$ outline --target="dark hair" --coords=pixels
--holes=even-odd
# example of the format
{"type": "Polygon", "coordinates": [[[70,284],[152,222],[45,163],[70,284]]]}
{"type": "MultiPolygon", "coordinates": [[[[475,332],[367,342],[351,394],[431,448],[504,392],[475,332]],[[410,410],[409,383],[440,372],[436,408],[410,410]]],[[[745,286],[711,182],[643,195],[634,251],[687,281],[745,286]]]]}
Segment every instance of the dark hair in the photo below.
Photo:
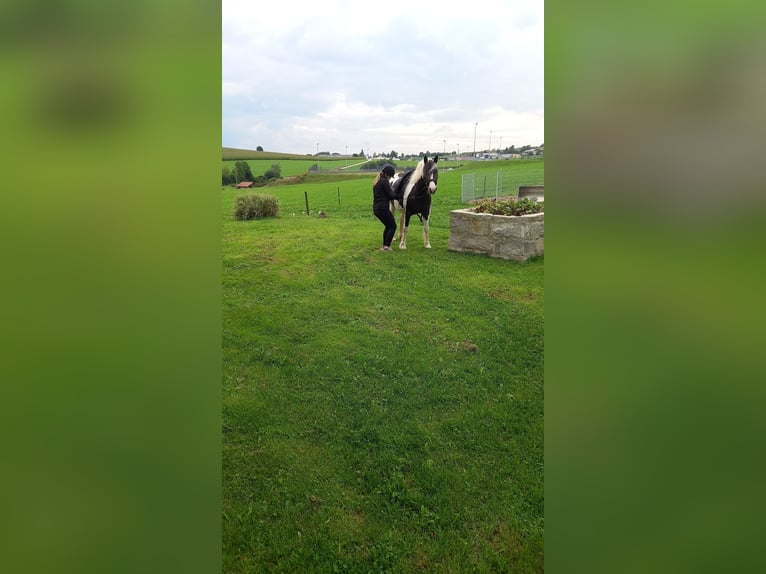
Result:
{"type": "Polygon", "coordinates": [[[386,164],[381,170],[381,174],[382,173],[388,177],[393,177],[395,174],[395,170],[394,166],[390,164],[386,164]]]}

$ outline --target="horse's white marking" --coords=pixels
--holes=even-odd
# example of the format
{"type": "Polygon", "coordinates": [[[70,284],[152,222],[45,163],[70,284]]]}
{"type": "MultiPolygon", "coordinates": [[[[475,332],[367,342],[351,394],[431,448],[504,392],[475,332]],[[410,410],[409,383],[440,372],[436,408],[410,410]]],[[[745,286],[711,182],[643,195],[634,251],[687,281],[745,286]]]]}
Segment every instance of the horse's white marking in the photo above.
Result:
{"type": "Polygon", "coordinates": [[[424,160],[420,160],[415,169],[409,180],[403,196],[404,207],[406,207],[406,202],[409,195],[412,190],[417,182],[422,178],[425,166],[424,160]]]}

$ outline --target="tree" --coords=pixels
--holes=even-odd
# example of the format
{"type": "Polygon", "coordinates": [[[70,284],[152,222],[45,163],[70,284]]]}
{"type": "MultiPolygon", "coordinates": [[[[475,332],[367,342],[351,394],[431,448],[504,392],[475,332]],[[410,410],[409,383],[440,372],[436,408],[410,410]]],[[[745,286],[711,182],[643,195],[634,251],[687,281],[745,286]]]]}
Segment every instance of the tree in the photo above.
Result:
{"type": "Polygon", "coordinates": [[[234,167],[236,182],[248,181],[253,181],[254,177],[252,173],[249,165],[246,161],[242,160],[235,161],[235,169],[234,167]]]}
{"type": "Polygon", "coordinates": [[[228,185],[235,182],[235,177],[233,172],[228,166],[224,165],[222,168],[222,185],[228,185]]]}
{"type": "Polygon", "coordinates": [[[257,146],[256,151],[261,152],[263,152],[264,151],[262,146],[258,145],[260,146],[257,146]]]}
{"type": "Polygon", "coordinates": [[[279,179],[281,176],[281,167],[279,163],[275,164],[272,164],[270,169],[268,169],[264,174],[265,179],[279,179]]]}

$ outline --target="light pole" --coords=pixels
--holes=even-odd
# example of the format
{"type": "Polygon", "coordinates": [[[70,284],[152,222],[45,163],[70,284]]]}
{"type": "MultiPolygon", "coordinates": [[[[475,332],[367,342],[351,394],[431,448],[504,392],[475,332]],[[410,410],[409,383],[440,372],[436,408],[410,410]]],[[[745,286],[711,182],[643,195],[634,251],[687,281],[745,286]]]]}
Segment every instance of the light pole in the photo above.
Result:
{"type": "Polygon", "coordinates": [[[460,155],[459,148],[459,142],[457,145],[457,153],[458,159],[460,155]]]}
{"type": "Polygon", "coordinates": [[[489,141],[488,152],[491,153],[491,146],[492,130],[490,130],[490,131],[489,141]]]}
{"type": "Polygon", "coordinates": [[[473,148],[473,156],[475,160],[476,154],[476,132],[478,124],[478,122],[476,122],[475,125],[474,141],[473,148]]]}
{"type": "Polygon", "coordinates": [[[443,155],[447,156],[446,155],[446,140],[443,139],[443,155]]]}
{"type": "Polygon", "coordinates": [[[501,136],[500,136],[500,143],[499,148],[501,154],[502,152],[502,141],[503,137],[501,136]]]}

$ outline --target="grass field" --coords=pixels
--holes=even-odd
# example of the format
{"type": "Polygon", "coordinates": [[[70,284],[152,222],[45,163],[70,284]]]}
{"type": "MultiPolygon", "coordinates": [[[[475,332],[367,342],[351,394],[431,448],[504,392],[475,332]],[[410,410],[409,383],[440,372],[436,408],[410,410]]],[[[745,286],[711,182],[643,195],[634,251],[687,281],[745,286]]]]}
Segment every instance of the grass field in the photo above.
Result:
{"type": "Polygon", "coordinates": [[[460,207],[460,170],[441,172],[431,220],[431,251],[423,248],[418,220],[413,221],[407,251],[379,252],[383,227],[371,214],[371,177],[338,181],[323,175],[298,185],[261,188],[255,191],[278,196],[282,210],[279,218],[241,222],[231,218],[235,189],[222,190],[223,260],[223,484],[224,572],[543,572],[544,533],[543,460],[544,258],[521,263],[448,252],[449,210],[460,207]],[[312,214],[304,214],[307,194],[312,214]],[[315,216],[320,208],[329,215],[325,219],[315,216]]]}
{"type": "MultiPolygon", "coordinates": [[[[516,187],[521,184],[542,184],[544,180],[544,161],[541,157],[532,159],[480,161],[462,160],[457,162],[452,159],[441,159],[439,163],[441,178],[457,176],[458,188],[460,184],[459,176],[463,174],[475,174],[477,197],[492,196],[498,170],[502,172],[504,189],[511,193],[515,193],[516,187]],[[482,186],[490,192],[482,193],[482,186]]],[[[261,175],[274,164],[280,164],[282,177],[291,177],[307,174],[310,168],[318,162],[321,174],[343,173],[349,178],[360,174],[362,160],[358,158],[342,159],[318,159],[314,158],[298,159],[272,158],[274,159],[247,159],[254,176],[261,175]]],[[[416,161],[412,160],[400,161],[395,162],[397,170],[416,165],[416,161]]],[[[224,160],[223,164],[233,169],[236,160],[224,160]]],[[[328,181],[345,181],[334,177],[328,181]]],[[[362,172],[363,177],[370,177],[369,173],[362,172]]],[[[458,189],[458,199],[461,195],[458,189]]]]}
{"type": "MultiPolygon", "coordinates": [[[[308,172],[309,168],[318,163],[321,171],[326,170],[333,170],[344,168],[347,164],[350,166],[363,160],[355,158],[352,160],[321,159],[317,162],[316,158],[290,160],[280,159],[253,159],[245,160],[249,165],[254,176],[262,175],[267,170],[274,164],[279,164],[281,168],[281,175],[284,177],[295,176],[308,172]]],[[[226,160],[222,163],[233,169],[236,160],[226,160]]]]}
{"type": "Polygon", "coordinates": [[[364,158],[328,156],[317,156],[290,154],[274,152],[262,152],[232,148],[222,148],[222,154],[223,164],[232,168],[237,160],[243,160],[248,162],[254,175],[261,175],[275,163],[281,164],[283,178],[308,172],[310,167],[318,163],[321,170],[333,170],[351,168],[356,164],[365,162],[364,158]]]}
{"type": "Polygon", "coordinates": [[[307,159],[307,155],[285,153],[279,152],[258,151],[235,148],[222,147],[222,158],[224,161],[231,160],[272,160],[276,159],[281,160],[298,160],[307,159]]]}

